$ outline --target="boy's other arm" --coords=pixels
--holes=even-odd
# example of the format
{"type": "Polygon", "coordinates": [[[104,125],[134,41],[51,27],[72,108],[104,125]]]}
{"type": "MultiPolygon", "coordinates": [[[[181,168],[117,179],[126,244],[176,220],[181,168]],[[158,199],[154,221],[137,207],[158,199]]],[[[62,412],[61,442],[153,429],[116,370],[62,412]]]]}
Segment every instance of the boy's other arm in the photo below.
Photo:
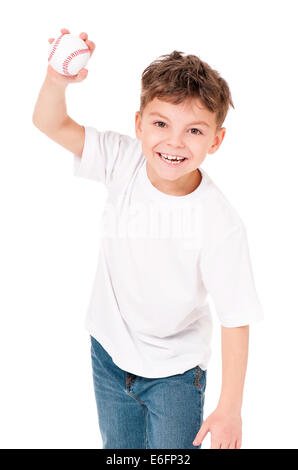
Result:
{"type": "Polygon", "coordinates": [[[241,413],[244,384],[248,358],[249,332],[249,325],[229,328],[221,326],[222,371],[222,382],[221,393],[218,406],[234,414],[241,413]]]}
{"type": "Polygon", "coordinates": [[[238,327],[221,327],[222,351],[222,384],[220,398],[216,409],[203,423],[195,440],[195,445],[200,444],[209,431],[211,434],[211,448],[216,449],[236,449],[241,447],[242,441],[242,425],[241,412],[243,392],[245,378],[248,358],[249,330],[249,325],[238,327]]]}

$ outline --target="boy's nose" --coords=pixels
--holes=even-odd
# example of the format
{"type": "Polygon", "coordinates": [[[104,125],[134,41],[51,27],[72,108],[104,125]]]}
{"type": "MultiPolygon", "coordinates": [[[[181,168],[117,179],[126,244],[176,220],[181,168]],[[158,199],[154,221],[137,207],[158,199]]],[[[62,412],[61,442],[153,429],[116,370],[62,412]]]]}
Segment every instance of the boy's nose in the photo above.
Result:
{"type": "Polygon", "coordinates": [[[179,135],[172,135],[168,137],[167,142],[168,147],[173,149],[177,148],[181,148],[180,149],[184,147],[184,145],[182,137],[179,135]]]}

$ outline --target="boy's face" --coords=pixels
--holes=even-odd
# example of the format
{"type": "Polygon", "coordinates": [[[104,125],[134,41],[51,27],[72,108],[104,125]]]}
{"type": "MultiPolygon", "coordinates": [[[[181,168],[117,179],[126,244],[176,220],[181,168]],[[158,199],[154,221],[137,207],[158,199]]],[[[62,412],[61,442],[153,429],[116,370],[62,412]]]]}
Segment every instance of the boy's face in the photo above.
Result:
{"type": "Polygon", "coordinates": [[[138,110],[135,116],[135,125],[136,137],[142,141],[142,150],[155,177],[164,180],[173,181],[182,178],[179,182],[186,181],[188,176],[197,174],[197,169],[205,158],[207,153],[212,154],[219,148],[224,137],[226,129],[222,128],[216,133],[215,114],[206,109],[199,99],[192,99],[176,105],[155,98],[144,107],[142,119],[138,110]],[[173,164],[160,158],[160,153],[174,156],[187,157],[182,163],[173,164]]]}

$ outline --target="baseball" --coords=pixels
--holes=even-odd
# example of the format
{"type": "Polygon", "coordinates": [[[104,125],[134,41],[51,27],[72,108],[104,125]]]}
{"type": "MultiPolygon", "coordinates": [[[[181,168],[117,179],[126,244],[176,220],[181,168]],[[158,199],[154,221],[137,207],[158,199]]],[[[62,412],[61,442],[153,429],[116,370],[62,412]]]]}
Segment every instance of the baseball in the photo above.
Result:
{"type": "Polygon", "coordinates": [[[50,44],[48,62],[58,73],[67,76],[72,76],[77,75],[80,70],[85,67],[91,55],[89,48],[83,40],[74,34],[62,34],[50,44]]]}

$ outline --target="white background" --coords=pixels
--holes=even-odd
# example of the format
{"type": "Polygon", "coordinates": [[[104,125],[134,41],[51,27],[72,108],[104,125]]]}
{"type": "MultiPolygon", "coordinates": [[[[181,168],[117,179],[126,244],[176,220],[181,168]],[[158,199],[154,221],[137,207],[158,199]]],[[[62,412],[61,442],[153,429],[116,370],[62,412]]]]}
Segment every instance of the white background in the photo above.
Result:
{"type": "MultiPolygon", "coordinates": [[[[1,177],[0,190],[1,212],[0,279],[1,283],[0,368],[0,447],[8,448],[101,448],[92,380],[89,336],[83,325],[96,267],[100,216],[106,197],[105,187],[94,181],[73,177],[73,155],[37,130],[32,123],[32,114],[47,68],[48,38],[58,36],[64,27],[76,34],[85,31],[98,47],[87,66],[90,74],[83,83],[69,85],[66,93],[68,114],[79,123],[134,136],[134,115],[139,106],[140,78],[145,67],[159,56],[176,50],[197,55],[221,73],[230,86],[235,107],[224,122],[227,132],[219,152],[207,156],[202,166],[238,211],[247,228],[251,257],[257,289],[266,319],[251,326],[250,349],[243,405],[243,448],[298,448],[297,427],[297,215],[298,178],[297,147],[297,21],[295,13],[296,1],[239,1],[161,0],[97,1],[53,0],[49,2],[27,0],[6,2],[1,11],[1,177]]],[[[220,327],[214,315],[213,355],[208,370],[205,417],[216,408],[221,384],[220,327]]],[[[206,437],[202,448],[210,447],[210,438],[206,437]]]]}

